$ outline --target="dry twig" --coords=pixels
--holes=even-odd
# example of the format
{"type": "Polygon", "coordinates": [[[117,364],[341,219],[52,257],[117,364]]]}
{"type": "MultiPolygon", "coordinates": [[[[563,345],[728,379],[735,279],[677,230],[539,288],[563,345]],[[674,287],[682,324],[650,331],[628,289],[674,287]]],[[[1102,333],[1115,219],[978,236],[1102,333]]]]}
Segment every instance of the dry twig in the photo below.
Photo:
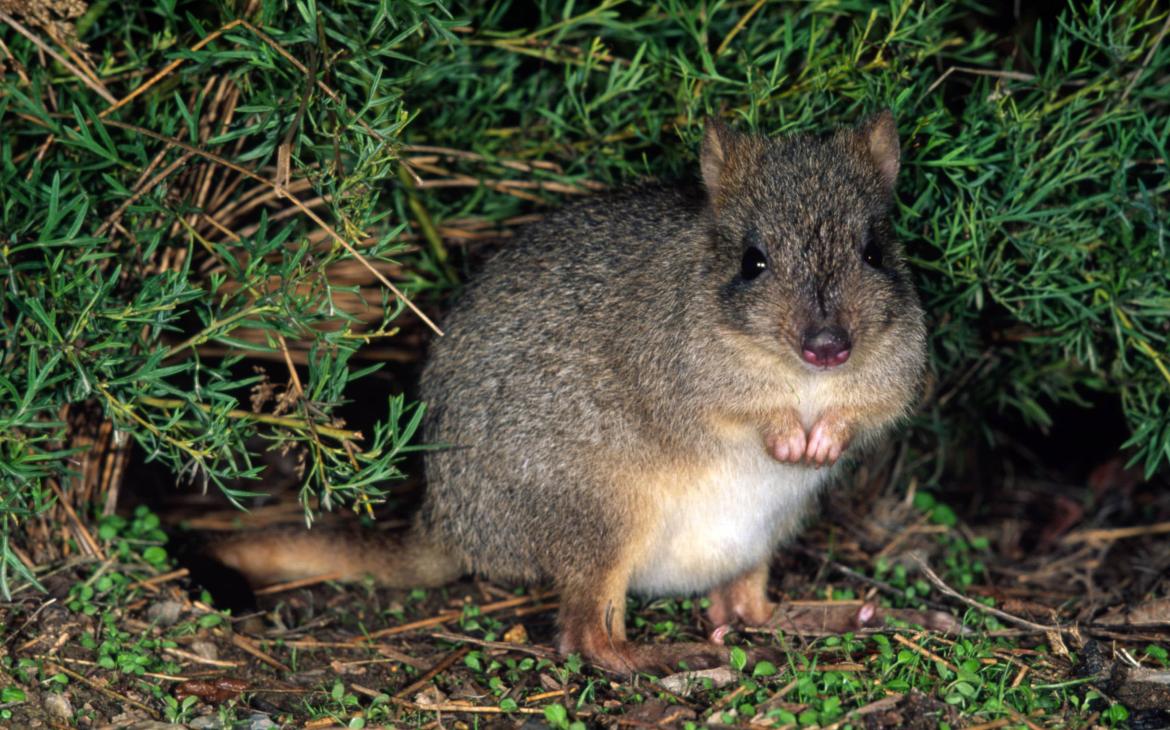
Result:
{"type": "Polygon", "coordinates": [[[116,99],[99,81],[92,79],[80,69],[71,63],[13,17],[0,10],[0,20],[6,23],[59,63],[80,81],[110,104],[116,103],[116,99]]]}

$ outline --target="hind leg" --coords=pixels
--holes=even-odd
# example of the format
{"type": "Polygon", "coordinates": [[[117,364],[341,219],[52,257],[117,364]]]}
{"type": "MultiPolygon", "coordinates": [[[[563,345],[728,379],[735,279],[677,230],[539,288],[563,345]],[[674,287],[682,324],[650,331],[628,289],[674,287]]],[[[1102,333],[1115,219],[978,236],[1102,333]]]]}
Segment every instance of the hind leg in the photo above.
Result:
{"type": "Polygon", "coordinates": [[[721,641],[721,632],[734,623],[756,626],[766,624],[777,610],[777,604],[767,599],[766,590],[768,577],[769,561],[764,561],[759,565],[709,592],[708,597],[709,602],[708,617],[716,627],[716,632],[712,638],[716,641],[721,641]]]}
{"type": "Polygon", "coordinates": [[[561,582],[561,605],[558,618],[560,626],[559,649],[563,655],[576,652],[595,665],[621,675],[643,672],[674,671],[684,661],[689,669],[717,666],[728,662],[727,649],[707,643],[638,644],[626,640],[625,611],[628,577],[624,572],[616,571],[593,579],[577,578],[561,582]]]}

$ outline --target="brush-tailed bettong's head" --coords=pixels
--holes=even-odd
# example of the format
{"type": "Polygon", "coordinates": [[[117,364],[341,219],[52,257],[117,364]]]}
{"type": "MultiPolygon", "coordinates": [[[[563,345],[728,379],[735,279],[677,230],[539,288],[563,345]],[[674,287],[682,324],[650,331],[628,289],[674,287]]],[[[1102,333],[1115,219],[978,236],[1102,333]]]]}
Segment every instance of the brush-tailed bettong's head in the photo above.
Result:
{"type": "Polygon", "coordinates": [[[720,283],[719,304],[727,324],[779,356],[816,371],[857,368],[875,351],[896,352],[900,345],[916,350],[922,347],[922,313],[904,258],[888,219],[901,155],[894,118],[885,111],[853,129],[842,129],[824,137],[801,135],[774,139],[738,133],[716,119],[708,123],[701,155],[702,173],[712,211],[714,267],[709,273],[720,283]]]}

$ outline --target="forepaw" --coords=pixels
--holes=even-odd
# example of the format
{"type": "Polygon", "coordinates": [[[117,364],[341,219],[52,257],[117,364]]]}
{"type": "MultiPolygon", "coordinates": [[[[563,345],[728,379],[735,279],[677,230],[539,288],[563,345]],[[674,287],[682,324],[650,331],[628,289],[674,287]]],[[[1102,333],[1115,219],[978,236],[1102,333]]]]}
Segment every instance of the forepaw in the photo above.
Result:
{"type": "Polygon", "coordinates": [[[806,447],[803,453],[803,457],[807,462],[820,466],[834,464],[839,458],[848,445],[850,438],[850,430],[845,422],[837,418],[825,416],[816,423],[809,434],[806,447]]]}
{"type": "Polygon", "coordinates": [[[785,429],[769,434],[767,438],[768,451],[773,458],[782,463],[798,464],[804,459],[807,443],[806,435],[802,426],[798,422],[785,429]]]}

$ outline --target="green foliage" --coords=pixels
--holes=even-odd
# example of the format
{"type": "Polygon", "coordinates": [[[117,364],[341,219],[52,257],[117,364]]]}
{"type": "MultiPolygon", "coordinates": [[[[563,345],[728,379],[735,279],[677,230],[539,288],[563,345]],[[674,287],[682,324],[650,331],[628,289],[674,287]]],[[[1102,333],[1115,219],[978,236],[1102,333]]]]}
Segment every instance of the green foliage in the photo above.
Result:
{"type": "Polygon", "coordinates": [[[180,700],[172,696],[163,697],[164,707],[164,714],[168,722],[178,724],[186,723],[193,719],[193,714],[195,706],[199,699],[197,696],[189,695],[180,700]]]}
{"type": "Polygon", "coordinates": [[[251,27],[237,24],[195,50],[194,45],[236,17],[233,7],[158,0],[133,12],[96,2],[78,26],[99,78],[115,99],[146,89],[114,112],[100,95],[7,26],[0,33],[12,56],[0,85],[0,514],[0,588],[28,570],[8,552],[7,538],[51,501],[43,480],[70,470],[63,407],[94,403],[124,436],[183,477],[241,496],[236,480],[259,472],[246,440],[260,433],[273,448],[292,443],[305,451],[304,495],[318,494],[326,507],[378,498],[414,436],[421,410],[395,397],[377,428],[360,440],[334,417],[352,382],[373,372],[358,363],[359,349],[389,336],[404,304],[386,290],[370,325],[339,302],[357,286],[332,272],[355,253],[322,230],[325,223],[411,296],[447,288],[462,275],[448,227],[473,218],[497,227],[597,182],[611,187],[647,176],[692,176],[704,116],[721,113],[744,127],[772,133],[820,130],[889,106],[898,117],[905,152],[896,225],[912,252],[931,320],[938,385],[932,418],[949,438],[996,409],[1047,427],[1051,405],[1101,391],[1121,397],[1135,458],[1150,472],[1170,462],[1170,268],[1166,248],[1170,43],[1155,43],[1167,10],[1153,2],[1075,3],[1055,18],[1004,34],[981,3],[840,0],[813,3],[677,2],[538,3],[534,14],[510,3],[399,2],[263,3],[251,27]],[[283,149],[300,199],[319,197],[318,220],[258,208],[238,235],[212,229],[196,214],[215,216],[265,184],[227,169],[224,160],[273,180],[283,149]],[[308,343],[303,392],[248,408],[249,390],[268,381],[242,365],[245,353],[281,353],[282,340],[308,343]],[[229,76],[240,99],[233,117],[203,124],[217,101],[206,81],[229,76]],[[202,162],[224,199],[211,202],[173,180],[202,162]],[[458,150],[412,166],[422,185],[402,166],[404,142],[458,150]],[[182,64],[147,89],[149,75],[178,60],[182,64]],[[198,354],[206,344],[228,349],[226,358],[198,354]]]}

